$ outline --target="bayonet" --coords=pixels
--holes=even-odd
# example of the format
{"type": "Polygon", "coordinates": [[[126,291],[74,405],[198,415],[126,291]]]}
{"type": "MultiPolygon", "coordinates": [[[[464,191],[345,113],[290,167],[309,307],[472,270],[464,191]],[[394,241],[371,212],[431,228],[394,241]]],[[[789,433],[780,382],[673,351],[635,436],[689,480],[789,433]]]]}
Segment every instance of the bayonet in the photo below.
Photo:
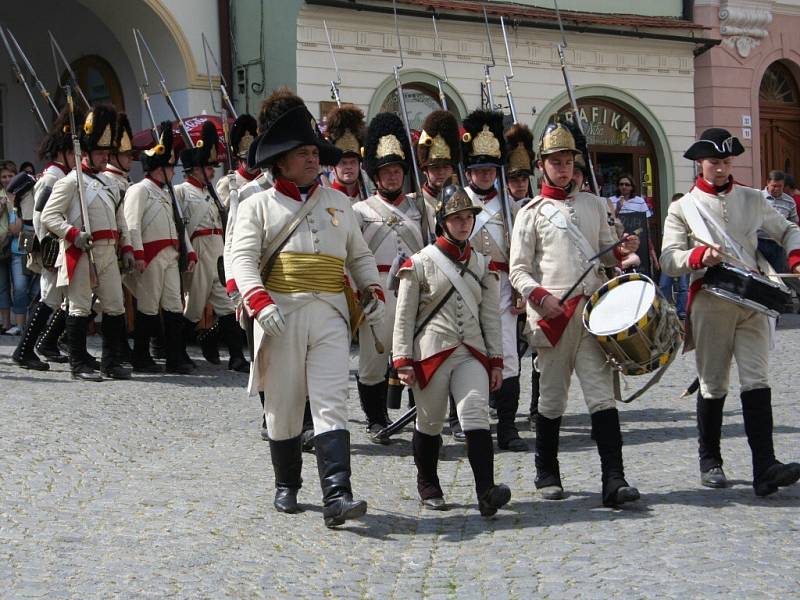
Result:
{"type": "Polygon", "coordinates": [[[448,110],[446,96],[443,89],[443,82],[447,82],[448,79],[442,46],[439,37],[435,13],[432,17],[432,20],[435,37],[435,49],[438,49],[439,55],[441,60],[444,77],[444,81],[437,78],[437,84],[440,103],[444,110],[448,110]]]}
{"type": "MultiPolygon", "coordinates": [[[[68,74],[72,88],[79,96],[85,105],[87,111],[91,110],[91,106],[88,100],[80,86],[76,75],[52,32],[48,31],[50,39],[51,45],[54,55],[57,53],[61,60],[68,74]]],[[[58,74],[58,68],[56,63],[57,76],[58,74]]]]}
{"type": "Polygon", "coordinates": [[[36,86],[40,93],[52,110],[54,117],[58,115],[59,112],[53,101],[51,96],[39,78],[23,50],[10,29],[8,29],[7,32],[10,38],[30,75],[33,79],[36,86]]]}
{"type": "Polygon", "coordinates": [[[493,50],[493,46],[490,31],[487,12],[485,3],[482,4],[484,17],[485,27],[489,50],[491,63],[484,66],[484,86],[487,98],[487,102],[486,102],[488,110],[494,110],[495,107],[494,102],[493,87],[491,77],[491,69],[495,67],[496,63],[493,50]]]}
{"type": "Polygon", "coordinates": [[[508,73],[504,75],[504,80],[506,95],[513,122],[514,124],[518,123],[516,109],[511,90],[510,83],[514,76],[510,48],[507,35],[504,18],[502,15],[500,19],[507,59],[508,69],[508,73]]]}
{"type": "Polygon", "coordinates": [[[337,104],[337,106],[341,107],[341,102],[339,90],[339,87],[341,83],[341,77],[335,55],[326,21],[323,20],[324,29],[330,53],[336,76],[336,79],[330,81],[331,91],[331,97],[337,104]]]}
{"type": "Polygon", "coordinates": [[[9,43],[4,29],[0,26],[0,36],[10,58],[12,70],[17,81],[25,90],[29,100],[31,112],[44,134],[47,134],[48,128],[43,116],[36,103],[35,98],[27,82],[22,74],[18,64],[9,43]]]}
{"type": "Polygon", "coordinates": [[[233,171],[233,157],[231,156],[230,141],[228,122],[228,113],[234,120],[238,116],[230,101],[226,87],[226,82],[220,67],[204,33],[201,33],[203,46],[206,71],[208,78],[209,90],[213,110],[220,115],[226,152],[225,152],[228,171],[233,171]],[[217,69],[220,82],[219,86],[222,100],[221,106],[217,108],[214,96],[214,92],[211,74],[208,59],[209,53],[217,69]]]}
{"type": "MultiPolygon", "coordinates": [[[[573,111],[573,119],[582,135],[585,137],[585,133],[573,88],[573,86],[568,72],[564,50],[567,46],[567,43],[559,8],[557,0],[553,0],[561,36],[561,43],[557,44],[557,48],[566,89],[573,111]]],[[[600,189],[597,182],[594,166],[588,148],[588,140],[587,142],[587,150],[585,158],[589,171],[592,190],[595,194],[600,194],[600,189]]]]}

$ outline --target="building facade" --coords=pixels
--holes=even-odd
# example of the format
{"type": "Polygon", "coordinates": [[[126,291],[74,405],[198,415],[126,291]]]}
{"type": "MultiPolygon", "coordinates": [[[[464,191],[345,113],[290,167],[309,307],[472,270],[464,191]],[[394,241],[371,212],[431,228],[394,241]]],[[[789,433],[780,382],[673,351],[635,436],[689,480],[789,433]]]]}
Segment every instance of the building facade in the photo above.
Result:
{"type": "Polygon", "coordinates": [[[736,160],[735,176],[742,183],[756,187],[763,186],[769,170],[780,169],[800,177],[800,33],[800,0],[696,0],[695,5],[695,21],[709,28],[711,34],[722,38],[722,44],[696,59],[695,95],[698,131],[713,126],[727,127],[743,140],[747,152],[736,160]]]}

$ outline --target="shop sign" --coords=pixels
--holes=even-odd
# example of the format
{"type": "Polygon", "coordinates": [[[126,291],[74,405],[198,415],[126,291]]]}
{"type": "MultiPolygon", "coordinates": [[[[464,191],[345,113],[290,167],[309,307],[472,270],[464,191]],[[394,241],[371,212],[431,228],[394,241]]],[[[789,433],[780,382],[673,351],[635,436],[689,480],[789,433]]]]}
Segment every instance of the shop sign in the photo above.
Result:
{"type": "MultiPolygon", "coordinates": [[[[603,145],[645,147],[647,146],[644,134],[635,122],[622,113],[608,106],[587,104],[579,107],[579,114],[589,146],[603,145]]],[[[562,114],[568,122],[574,123],[574,114],[572,110],[563,110],[562,114]]]]}

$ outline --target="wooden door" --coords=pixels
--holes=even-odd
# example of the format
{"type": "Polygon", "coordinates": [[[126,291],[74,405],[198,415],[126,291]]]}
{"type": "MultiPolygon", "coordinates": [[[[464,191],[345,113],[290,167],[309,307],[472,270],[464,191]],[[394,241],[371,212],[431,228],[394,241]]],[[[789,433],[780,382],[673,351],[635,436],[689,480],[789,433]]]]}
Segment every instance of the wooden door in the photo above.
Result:
{"type": "Polygon", "coordinates": [[[759,94],[761,161],[761,184],[765,184],[769,172],[776,169],[800,177],[800,95],[797,84],[789,69],[780,62],[771,64],[762,80],[759,94]]]}

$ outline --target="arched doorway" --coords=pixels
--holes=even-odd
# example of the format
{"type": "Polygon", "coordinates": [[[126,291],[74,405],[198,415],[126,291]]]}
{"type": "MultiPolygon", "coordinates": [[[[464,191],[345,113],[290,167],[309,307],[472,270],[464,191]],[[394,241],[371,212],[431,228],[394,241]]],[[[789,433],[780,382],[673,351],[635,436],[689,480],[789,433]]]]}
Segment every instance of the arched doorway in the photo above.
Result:
{"type": "MultiPolygon", "coordinates": [[[[86,55],[72,62],[71,67],[80,85],[90,104],[101,103],[111,103],[120,110],[125,110],[124,96],[120,82],[112,66],[102,57],[94,55],[86,55]]],[[[56,104],[60,107],[64,104],[63,91],[60,85],[56,95],[56,104]]],[[[69,72],[63,71],[61,78],[62,85],[69,82],[69,72]]]]}
{"type": "MultiPolygon", "coordinates": [[[[409,119],[409,124],[412,129],[420,130],[424,121],[428,114],[441,108],[437,90],[423,83],[411,83],[403,86],[404,97],[409,119]]],[[[393,89],[380,105],[380,112],[391,112],[400,113],[400,104],[397,91],[393,89]]],[[[454,100],[445,94],[448,108],[456,106],[454,100]]],[[[456,118],[461,118],[456,112],[456,118]]]]}
{"type": "Polygon", "coordinates": [[[777,169],[800,176],[800,95],[796,79],[787,66],[778,61],[771,64],[765,73],[760,84],[759,99],[761,158],[761,172],[764,182],[770,170],[777,169]]]}

